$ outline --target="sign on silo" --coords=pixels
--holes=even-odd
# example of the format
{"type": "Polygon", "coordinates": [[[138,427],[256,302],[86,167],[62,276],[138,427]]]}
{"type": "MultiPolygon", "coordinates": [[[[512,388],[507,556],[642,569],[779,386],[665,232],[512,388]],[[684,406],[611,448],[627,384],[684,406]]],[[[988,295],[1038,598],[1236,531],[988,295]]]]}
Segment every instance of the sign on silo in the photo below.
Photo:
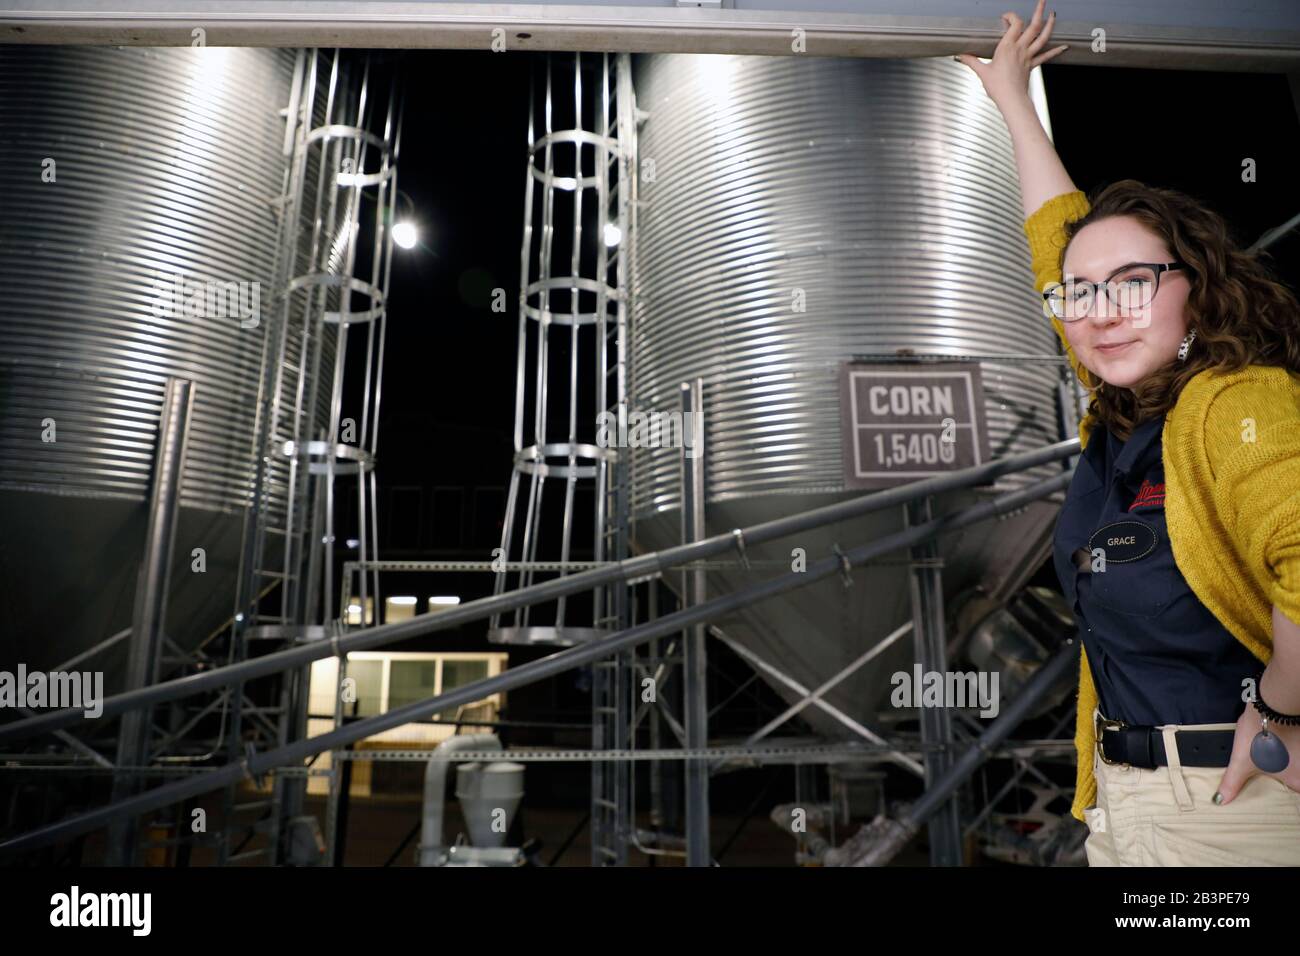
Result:
{"type": "Polygon", "coordinates": [[[991,456],[987,430],[980,363],[956,361],[937,363],[842,363],[840,378],[841,413],[845,486],[854,489],[879,489],[989,462],[991,456]]]}

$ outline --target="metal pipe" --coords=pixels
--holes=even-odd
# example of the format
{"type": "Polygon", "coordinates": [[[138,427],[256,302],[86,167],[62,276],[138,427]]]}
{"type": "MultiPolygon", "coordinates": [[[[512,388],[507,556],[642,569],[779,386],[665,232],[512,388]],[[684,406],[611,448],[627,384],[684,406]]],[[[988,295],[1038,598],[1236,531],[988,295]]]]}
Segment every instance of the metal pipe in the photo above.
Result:
{"type": "Polygon", "coordinates": [[[590,643],[566,649],[500,674],[323,734],[260,754],[252,753],[207,775],[159,787],[115,804],[84,813],[0,843],[0,854],[32,848],[95,829],[119,817],[140,814],[235,782],[244,776],[255,776],[324,751],[332,750],[416,720],[426,719],[438,711],[473,703],[485,697],[536,682],[659,637],[678,632],[699,621],[707,621],[753,603],[797,589],[841,572],[844,559],[852,566],[927,539],[1024,506],[1068,485],[1072,473],[1065,473],[930,522],[900,531],[855,549],[814,562],[802,572],[792,572],[590,643]]]}
{"type": "MultiPolygon", "coordinates": [[[[652,830],[658,832],[664,823],[663,782],[662,764],[657,761],[651,763],[649,770],[650,821],[652,830]]],[[[657,750],[661,747],[660,706],[657,694],[654,702],[649,708],[649,729],[651,750],[657,750]]],[[[648,620],[654,621],[659,617],[658,608],[658,581],[652,580],[647,585],[648,620]]],[[[659,639],[653,639],[649,645],[650,662],[661,665],[659,639]]]]}
{"type": "MultiPolygon", "coordinates": [[[[157,436],[155,464],[143,558],[138,577],[126,670],[126,685],[129,690],[146,687],[156,681],[165,617],[182,477],[187,448],[193,393],[192,381],[171,376],[166,383],[157,436]]],[[[146,707],[126,713],[120,725],[116,761],[118,767],[136,767],[148,762],[151,710],[146,707]]],[[[108,865],[133,865],[138,834],[133,822],[127,821],[109,836],[108,865]]],[[[128,774],[115,777],[113,789],[114,800],[131,794],[139,780],[128,774]]]]}
{"type": "MultiPolygon", "coordinates": [[[[419,615],[409,620],[369,627],[328,641],[316,641],[111,697],[104,701],[102,717],[114,716],[130,709],[182,697],[308,664],[315,660],[360,651],[459,626],[497,614],[572,594],[603,584],[654,577],[679,564],[714,556],[735,548],[736,536],[730,531],[696,542],[615,562],[602,567],[468,602],[435,615],[419,615]]],[[[749,546],[868,514],[928,495],[984,483],[1004,474],[1024,470],[1079,453],[1079,439],[1073,438],[1023,454],[870,494],[741,529],[749,546]]],[[[81,719],[81,711],[69,708],[0,726],[0,742],[8,742],[71,726],[81,719]]]]}
{"type": "MultiPolygon", "coordinates": [[[[682,383],[683,439],[687,427],[692,429],[690,445],[682,443],[682,527],[684,544],[705,537],[705,462],[703,458],[703,379],[697,377],[693,382],[682,383]]],[[[707,748],[708,736],[706,625],[698,622],[684,634],[684,718],[687,749],[707,748]]],[[[695,759],[686,763],[686,828],[687,866],[706,867],[711,863],[709,840],[709,769],[701,760],[695,759]]],[[[685,603],[688,607],[705,603],[705,572],[696,567],[683,573],[685,603]]]]}
{"type": "Polygon", "coordinates": [[[52,671],[66,671],[71,669],[82,661],[116,644],[128,636],[131,632],[131,628],[127,627],[99,643],[50,669],[52,671]]]}
{"type": "MultiPolygon", "coordinates": [[[[87,758],[100,767],[110,770],[114,770],[114,765],[97,751],[82,741],[63,731],[58,731],[53,734],[75,752],[87,758]]],[[[29,716],[37,712],[25,707],[18,707],[19,712],[29,716]]],[[[53,668],[52,671],[65,670],[65,668],[53,668]]]]}
{"type": "Polygon", "coordinates": [[[1079,642],[1072,640],[1063,645],[1051,659],[1038,670],[1012,702],[946,773],[913,802],[900,820],[878,817],[876,821],[863,827],[842,846],[826,852],[825,863],[829,866],[878,866],[888,862],[918,833],[929,817],[946,805],[958,787],[992,756],[995,750],[1025,718],[1041,697],[1049,692],[1068,669],[1078,664],[1079,642]]]}
{"type": "MultiPolygon", "coordinates": [[[[941,570],[935,565],[940,554],[935,540],[931,539],[911,549],[910,554],[914,562],[910,578],[914,626],[912,630],[916,661],[924,672],[947,673],[946,638],[941,570]]],[[[946,708],[921,707],[919,713],[922,741],[925,746],[925,780],[929,787],[949,770],[953,760],[951,748],[953,741],[950,713],[946,708]]],[[[960,815],[957,800],[951,800],[929,820],[930,860],[932,866],[959,866],[962,861],[960,815]]],[[[932,499],[927,498],[909,504],[904,510],[905,524],[923,523],[933,518],[932,499]]]]}
{"type": "MultiPolygon", "coordinates": [[[[809,859],[820,861],[834,846],[816,830],[806,829],[807,817],[814,817],[816,813],[792,803],[776,805],[769,814],[769,819],[787,834],[793,836],[801,845],[797,858],[799,862],[809,859]],[[805,829],[795,829],[795,811],[802,811],[805,816],[805,829]]],[[[820,820],[814,820],[814,825],[820,825],[820,820]]]]}
{"type": "Polygon", "coordinates": [[[1266,250],[1293,230],[1300,228],[1300,213],[1297,214],[1284,223],[1265,232],[1246,251],[1255,252],[1266,250]]]}

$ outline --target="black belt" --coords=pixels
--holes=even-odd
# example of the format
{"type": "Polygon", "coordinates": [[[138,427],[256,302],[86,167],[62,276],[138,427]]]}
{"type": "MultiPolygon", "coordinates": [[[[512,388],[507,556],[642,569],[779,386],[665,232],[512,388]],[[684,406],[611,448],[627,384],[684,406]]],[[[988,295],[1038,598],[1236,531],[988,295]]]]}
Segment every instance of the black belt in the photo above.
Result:
{"type": "MultiPolygon", "coordinates": [[[[1154,769],[1168,764],[1163,731],[1153,726],[1127,726],[1115,721],[1107,721],[1099,717],[1096,726],[1101,759],[1108,764],[1123,764],[1146,769],[1154,769]]],[[[1218,730],[1176,730],[1175,737],[1180,763],[1185,766],[1198,767],[1228,767],[1235,737],[1235,729],[1218,730]]]]}

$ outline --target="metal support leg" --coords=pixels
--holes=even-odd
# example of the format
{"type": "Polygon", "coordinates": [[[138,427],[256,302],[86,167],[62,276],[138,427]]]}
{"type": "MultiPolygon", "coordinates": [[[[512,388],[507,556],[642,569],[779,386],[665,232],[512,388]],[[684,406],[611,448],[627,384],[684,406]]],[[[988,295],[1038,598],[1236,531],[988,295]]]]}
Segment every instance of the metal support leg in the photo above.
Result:
{"type": "MultiPolygon", "coordinates": [[[[128,651],[126,690],[134,690],[155,683],[162,639],[179,498],[193,392],[191,381],[172,377],[167,382],[160,419],[149,514],[143,559],[138,579],[128,651]]],[[[127,771],[114,776],[113,801],[124,799],[137,789],[138,781],[131,771],[148,763],[151,708],[146,707],[124,714],[120,725],[116,764],[127,771]]],[[[133,866],[139,829],[135,819],[122,819],[110,829],[107,860],[110,865],[133,866]]]]}
{"type": "MultiPolygon", "coordinates": [[[[682,514],[684,543],[696,541],[705,537],[704,494],[704,463],[702,379],[682,384],[683,436],[688,428],[694,430],[690,446],[683,448],[682,514]]],[[[684,697],[686,746],[693,749],[706,747],[708,737],[706,625],[699,624],[690,628],[685,634],[685,668],[684,697]]],[[[688,866],[709,866],[711,861],[709,842],[709,776],[707,763],[692,758],[686,765],[686,829],[688,866]]],[[[705,600],[705,575],[702,569],[684,571],[686,604],[695,605],[705,600]]]]}
{"type": "MultiPolygon", "coordinates": [[[[663,767],[661,761],[653,761],[649,768],[650,812],[651,829],[657,833],[661,831],[665,822],[663,795],[663,767]]],[[[650,747],[656,750],[662,746],[660,727],[660,707],[657,703],[648,710],[650,747]]],[[[647,584],[648,620],[653,621],[658,619],[658,581],[652,578],[647,584]]],[[[656,639],[649,644],[649,658],[652,665],[658,665],[660,656],[660,641],[656,639]]]]}
{"type": "MultiPolygon", "coordinates": [[[[932,539],[910,549],[912,560],[932,563],[913,567],[911,580],[916,657],[923,674],[931,671],[947,673],[946,640],[941,570],[933,565],[939,554],[936,541],[932,539]]],[[[950,715],[944,707],[919,707],[922,740],[925,747],[926,784],[928,788],[947,773],[952,763],[952,732],[950,715]],[[938,744],[942,749],[930,749],[938,744]]],[[[959,866],[962,862],[958,799],[953,796],[929,821],[931,864],[935,866],[959,866]]],[[[906,505],[908,525],[922,524],[933,520],[932,496],[906,505]]]]}

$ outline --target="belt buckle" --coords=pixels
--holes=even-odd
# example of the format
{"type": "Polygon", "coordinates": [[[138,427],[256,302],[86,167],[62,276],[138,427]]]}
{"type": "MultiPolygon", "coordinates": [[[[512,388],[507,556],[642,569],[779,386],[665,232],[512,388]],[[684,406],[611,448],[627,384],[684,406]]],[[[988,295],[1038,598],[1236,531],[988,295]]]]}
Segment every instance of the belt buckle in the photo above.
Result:
{"type": "Polygon", "coordinates": [[[1122,721],[1105,719],[1098,712],[1095,718],[1095,733],[1099,757],[1107,765],[1128,767],[1130,764],[1112,760],[1106,756],[1102,740],[1102,734],[1105,729],[1116,730],[1125,729],[1128,725],[1122,721]]]}

